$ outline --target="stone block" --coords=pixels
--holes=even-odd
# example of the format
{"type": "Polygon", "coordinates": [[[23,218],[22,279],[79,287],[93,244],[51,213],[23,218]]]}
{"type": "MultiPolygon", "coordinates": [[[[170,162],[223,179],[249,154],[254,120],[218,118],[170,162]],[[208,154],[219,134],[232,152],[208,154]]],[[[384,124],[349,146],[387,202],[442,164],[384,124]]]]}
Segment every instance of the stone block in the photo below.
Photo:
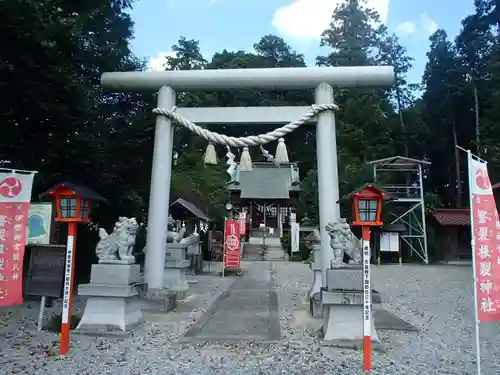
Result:
{"type": "MultiPolygon", "coordinates": [[[[322,345],[346,348],[357,349],[361,347],[363,342],[363,291],[356,292],[351,290],[334,292],[325,290],[321,290],[321,299],[323,322],[321,333],[322,345]]],[[[374,345],[374,350],[383,350],[382,349],[376,330],[372,311],[371,326],[371,340],[374,345]]]]}
{"type": "Polygon", "coordinates": [[[342,291],[338,292],[322,291],[321,295],[321,299],[323,304],[336,305],[363,305],[363,297],[364,297],[362,292],[356,292],[342,291]]]}
{"type": "Polygon", "coordinates": [[[131,257],[133,258],[125,259],[99,259],[98,262],[100,264],[109,264],[107,265],[113,264],[126,265],[135,264],[135,257],[131,257]]]}
{"type": "Polygon", "coordinates": [[[180,262],[185,260],[186,258],[186,245],[182,244],[172,243],[168,243],[166,249],[166,256],[165,261],[168,262],[180,262]]]}
{"type": "Polygon", "coordinates": [[[350,290],[363,291],[363,271],[361,266],[345,266],[339,268],[327,269],[326,275],[327,279],[326,282],[326,286],[328,290],[350,290]]]}
{"type": "Polygon", "coordinates": [[[126,285],[140,282],[141,278],[140,271],[140,265],[136,264],[129,265],[123,264],[92,264],[90,282],[92,284],[121,285],[126,285]]]}
{"type": "Polygon", "coordinates": [[[185,269],[189,267],[191,263],[190,260],[185,260],[178,260],[166,261],[165,268],[166,269],[185,269]]]}
{"type": "MultiPolygon", "coordinates": [[[[339,305],[327,305],[323,304],[323,325],[320,334],[321,344],[325,346],[332,346],[350,349],[359,349],[362,347],[364,335],[363,330],[363,306],[355,304],[339,305]]],[[[372,348],[375,350],[384,351],[376,330],[374,320],[372,315],[371,324],[371,336],[372,348]]]]}
{"type": "Polygon", "coordinates": [[[166,289],[156,289],[148,288],[145,286],[140,290],[141,306],[142,310],[149,311],[157,311],[168,312],[173,310],[177,308],[177,294],[173,291],[166,289]]]}
{"type": "Polygon", "coordinates": [[[186,251],[187,255],[197,255],[201,254],[201,242],[198,242],[188,245],[186,251]]]}
{"type": "MultiPolygon", "coordinates": [[[[322,290],[321,293],[321,299],[323,304],[340,305],[349,305],[353,304],[359,305],[363,305],[363,300],[364,296],[362,291],[338,291],[334,292],[322,290]]],[[[381,298],[379,292],[373,290],[371,294],[372,300],[372,304],[381,304],[381,298]]]]}
{"type": "Polygon", "coordinates": [[[142,323],[143,317],[140,307],[133,298],[109,297],[94,296],[87,299],[83,316],[75,330],[76,333],[96,335],[104,335],[129,334],[133,328],[142,323]]]}
{"type": "Polygon", "coordinates": [[[164,275],[164,287],[176,293],[177,297],[177,300],[182,300],[186,298],[189,289],[189,285],[187,281],[185,273],[185,269],[181,268],[166,268],[164,275]]]}
{"type": "Polygon", "coordinates": [[[84,296],[114,297],[131,297],[139,295],[137,289],[134,284],[128,285],[119,285],[97,284],[82,284],[78,286],[78,294],[84,296]]]}
{"type": "Polygon", "coordinates": [[[321,262],[317,261],[314,261],[309,265],[311,270],[316,271],[320,271],[321,273],[321,262]]]}

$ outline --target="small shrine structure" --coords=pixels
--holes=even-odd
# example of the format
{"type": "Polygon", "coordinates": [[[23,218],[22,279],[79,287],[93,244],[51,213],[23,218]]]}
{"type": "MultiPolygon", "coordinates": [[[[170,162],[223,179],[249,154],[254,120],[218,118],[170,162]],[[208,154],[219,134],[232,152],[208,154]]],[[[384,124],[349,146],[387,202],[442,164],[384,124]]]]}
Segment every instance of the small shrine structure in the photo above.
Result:
{"type": "Polygon", "coordinates": [[[301,190],[299,176],[299,169],[297,163],[290,162],[277,165],[273,162],[254,162],[250,171],[240,171],[240,166],[238,165],[232,179],[227,186],[231,196],[231,202],[236,209],[247,214],[247,222],[250,237],[260,236],[259,232],[265,225],[268,237],[280,237],[281,230],[291,212],[294,212],[297,206],[299,194],[301,190]]]}

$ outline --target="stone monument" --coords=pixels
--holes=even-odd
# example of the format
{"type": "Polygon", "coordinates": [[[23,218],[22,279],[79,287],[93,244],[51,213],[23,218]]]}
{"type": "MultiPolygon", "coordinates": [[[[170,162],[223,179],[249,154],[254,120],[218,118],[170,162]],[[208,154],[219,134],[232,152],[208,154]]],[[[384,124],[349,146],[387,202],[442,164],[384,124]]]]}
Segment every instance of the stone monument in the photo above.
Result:
{"type": "Polygon", "coordinates": [[[177,235],[173,237],[173,242],[167,242],[165,248],[166,254],[164,272],[164,287],[176,293],[176,298],[179,300],[185,299],[187,296],[189,285],[186,278],[186,271],[189,267],[191,263],[187,258],[187,249],[195,243],[199,242],[199,235],[191,235],[186,238],[183,238],[186,230],[185,226],[182,227],[177,235]]]}
{"type": "MultiPolygon", "coordinates": [[[[321,330],[322,344],[348,348],[361,348],[363,340],[363,283],[362,252],[361,242],[352,232],[345,218],[327,225],[327,230],[331,239],[330,244],[335,257],[326,273],[326,286],[321,291],[321,302],[323,309],[323,325],[321,330]],[[344,254],[350,258],[348,264],[343,262],[344,254]]],[[[372,315],[372,329],[371,338],[374,349],[380,349],[381,345],[375,327],[374,320],[372,315]]],[[[380,297],[376,291],[372,291],[372,303],[380,303],[380,297]]]]}
{"type": "Polygon", "coordinates": [[[99,230],[100,240],[96,247],[96,254],[99,259],[98,264],[92,265],[90,283],[79,285],[78,294],[88,298],[82,318],[74,332],[93,334],[126,334],[142,322],[143,318],[139,305],[134,302],[134,297],[138,295],[137,286],[140,282],[140,265],[135,264],[135,258],[132,254],[138,227],[135,218],[120,217],[116,223],[112,233],[108,234],[103,228],[99,230]]]}

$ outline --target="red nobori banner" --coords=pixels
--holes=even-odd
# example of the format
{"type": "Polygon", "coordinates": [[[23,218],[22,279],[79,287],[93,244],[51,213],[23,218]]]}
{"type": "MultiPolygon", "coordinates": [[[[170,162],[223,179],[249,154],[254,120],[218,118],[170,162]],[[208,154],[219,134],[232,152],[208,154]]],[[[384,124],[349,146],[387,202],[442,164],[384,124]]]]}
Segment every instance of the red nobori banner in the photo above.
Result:
{"type": "Polygon", "coordinates": [[[224,268],[229,268],[240,269],[240,255],[241,255],[239,222],[236,220],[226,219],[225,226],[224,256],[224,268]]]}
{"type": "Polygon", "coordinates": [[[243,212],[239,214],[239,230],[240,236],[245,236],[246,234],[246,214],[247,213],[243,212]]]}
{"type": "Polygon", "coordinates": [[[500,223],[486,164],[475,160],[470,155],[469,160],[469,171],[471,184],[470,188],[471,198],[471,216],[473,229],[475,270],[477,285],[477,300],[478,318],[480,322],[490,322],[500,320],[500,223]]]}
{"type": "Polygon", "coordinates": [[[34,173],[24,174],[9,172],[0,172],[0,307],[4,307],[11,306],[23,303],[22,285],[23,275],[22,276],[24,252],[26,242],[28,217],[34,173]]]}

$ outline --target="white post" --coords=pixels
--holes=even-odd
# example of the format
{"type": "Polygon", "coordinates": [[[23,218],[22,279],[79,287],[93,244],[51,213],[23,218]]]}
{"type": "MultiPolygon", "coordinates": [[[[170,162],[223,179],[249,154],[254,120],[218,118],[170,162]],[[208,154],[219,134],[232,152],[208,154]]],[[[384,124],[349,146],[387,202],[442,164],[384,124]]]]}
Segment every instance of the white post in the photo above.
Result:
{"type": "Polygon", "coordinates": [[[472,187],[474,186],[473,177],[473,157],[471,151],[467,149],[468,169],[469,191],[470,213],[471,249],[472,247],[473,267],[472,265],[473,273],[473,285],[474,307],[475,338],[476,350],[476,360],[477,374],[481,375],[481,359],[480,336],[480,324],[478,312],[478,282],[476,266],[476,258],[475,235],[475,230],[473,208],[473,194],[472,187]]]}
{"type": "Polygon", "coordinates": [[[427,265],[429,263],[428,250],[427,238],[426,219],[426,211],[424,198],[423,175],[423,169],[421,164],[418,165],[420,190],[421,208],[420,206],[421,212],[422,231],[423,237],[423,247],[425,252],[424,256],[425,258],[424,260],[427,265]]]}
{"type": "MultiPolygon", "coordinates": [[[[326,287],[326,269],[330,267],[331,262],[333,259],[333,251],[330,246],[330,239],[325,226],[330,222],[337,221],[340,217],[338,199],[339,201],[338,178],[337,153],[335,119],[335,115],[333,111],[323,111],[318,116],[316,137],[317,147],[317,167],[318,189],[319,219],[319,223],[321,242],[322,285],[326,287]]],[[[333,87],[325,83],[321,83],[316,89],[315,96],[315,104],[334,104],[333,87]]]]}
{"type": "Polygon", "coordinates": [[[41,298],[39,314],[38,318],[37,331],[40,332],[43,328],[44,313],[46,302],[46,298],[47,297],[43,296],[41,298]]]}
{"type": "MultiPolygon", "coordinates": [[[[169,212],[168,214],[171,177],[172,155],[172,146],[173,130],[171,120],[165,116],[157,116],[155,131],[152,171],[148,218],[148,228],[147,233],[145,269],[145,281],[149,289],[162,289],[164,284],[164,275],[167,228],[169,212]]],[[[170,109],[175,106],[175,93],[171,87],[161,87],[158,96],[158,107],[170,109]]]]}

